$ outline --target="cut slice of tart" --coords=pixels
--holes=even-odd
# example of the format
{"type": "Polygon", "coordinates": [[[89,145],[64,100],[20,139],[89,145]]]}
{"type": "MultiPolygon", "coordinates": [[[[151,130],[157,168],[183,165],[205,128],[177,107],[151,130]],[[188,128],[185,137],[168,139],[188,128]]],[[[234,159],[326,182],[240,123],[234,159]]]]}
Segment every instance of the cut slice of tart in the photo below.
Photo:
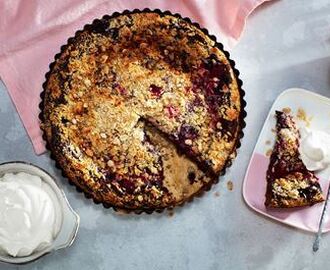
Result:
{"type": "Polygon", "coordinates": [[[324,199],[320,185],[317,177],[313,172],[308,170],[300,158],[300,155],[298,150],[300,134],[292,116],[282,111],[276,111],[276,131],[277,135],[276,140],[272,154],[270,158],[270,162],[267,173],[267,188],[265,206],[273,208],[284,208],[308,206],[324,201],[324,199]]]}

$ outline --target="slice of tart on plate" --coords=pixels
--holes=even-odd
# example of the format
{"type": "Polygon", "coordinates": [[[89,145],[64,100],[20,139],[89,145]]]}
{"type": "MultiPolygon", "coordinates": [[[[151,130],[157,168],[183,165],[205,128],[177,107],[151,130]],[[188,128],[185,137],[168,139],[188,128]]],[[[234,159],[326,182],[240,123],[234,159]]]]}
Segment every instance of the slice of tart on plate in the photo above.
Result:
{"type": "Polygon", "coordinates": [[[291,115],[282,111],[276,111],[276,139],[275,143],[266,175],[267,180],[266,199],[265,203],[266,207],[277,208],[286,208],[308,206],[324,201],[324,199],[320,185],[317,177],[312,171],[308,170],[300,158],[299,147],[299,143],[300,133],[291,115]]]}
{"type": "MultiPolygon", "coordinates": [[[[272,106],[264,123],[250,161],[245,177],[242,190],[244,199],[248,206],[255,211],[269,218],[288,225],[310,232],[317,232],[319,227],[319,222],[324,204],[321,200],[321,195],[320,190],[328,190],[330,175],[330,167],[321,171],[317,171],[309,172],[302,164],[301,159],[301,155],[297,157],[298,147],[294,145],[291,151],[282,139],[286,136],[276,135],[281,130],[287,130],[280,133],[289,133],[294,138],[299,138],[300,135],[297,129],[307,127],[312,130],[328,131],[329,125],[330,99],[307,90],[296,88],[292,88],[284,91],[279,95],[272,106]],[[306,203],[306,207],[281,207],[270,206],[273,193],[272,189],[268,189],[270,198],[268,201],[270,205],[265,205],[265,196],[268,186],[271,187],[272,180],[267,181],[267,171],[274,181],[281,172],[280,178],[284,178],[284,183],[287,183],[289,178],[299,181],[304,180],[307,186],[299,190],[301,194],[309,190],[307,187],[315,187],[318,192],[306,195],[307,199],[295,200],[301,202],[302,201],[306,203]],[[277,119],[283,117],[282,124],[278,123],[278,127],[276,129],[277,119]],[[271,171],[273,166],[277,171],[278,175],[271,171]],[[275,111],[282,111],[286,114],[279,113],[278,118],[275,111]],[[284,152],[288,157],[289,161],[284,160],[284,152]],[[282,162],[281,165],[276,165],[276,159],[282,162]],[[304,173],[304,177],[300,178],[299,172],[304,173]],[[291,123],[294,118],[295,123],[292,128],[291,123]],[[307,206],[314,204],[311,208],[307,206]],[[293,172],[293,176],[288,174],[293,172]],[[292,116],[287,118],[288,114],[292,116]]],[[[324,225],[322,232],[330,232],[330,219],[326,219],[324,225]]],[[[293,200],[290,200],[290,205],[293,206],[293,200]]],[[[275,198],[280,201],[281,197],[275,198]]],[[[293,138],[293,142],[297,141],[293,138]]]]}

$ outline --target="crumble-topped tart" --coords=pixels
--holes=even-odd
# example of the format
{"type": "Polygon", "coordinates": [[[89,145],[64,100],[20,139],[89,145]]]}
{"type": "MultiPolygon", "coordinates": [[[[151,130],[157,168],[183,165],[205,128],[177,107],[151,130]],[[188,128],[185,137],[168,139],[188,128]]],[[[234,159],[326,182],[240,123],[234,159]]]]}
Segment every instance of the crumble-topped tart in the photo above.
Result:
{"type": "Polygon", "coordinates": [[[270,162],[267,173],[267,187],[265,204],[267,207],[282,208],[296,207],[313,205],[324,200],[321,188],[317,178],[314,173],[308,170],[301,160],[299,150],[299,143],[300,133],[291,115],[281,111],[276,111],[276,128],[277,136],[273,151],[270,158],[270,162]]]}
{"type": "Polygon", "coordinates": [[[197,27],[184,19],[168,14],[162,14],[155,12],[133,12],[114,16],[106,16],[78,32],[57,58],[48,75],[44,88],[44,98],[41,115],[42,127],[48,146],[57,162],[71,181],[97,201],[119,208],[130,209],[161,209],[182,203],[213,182],[235,155],[243,123],[242,93],[232,67],[225,54],[210,37],[197,27]]]}

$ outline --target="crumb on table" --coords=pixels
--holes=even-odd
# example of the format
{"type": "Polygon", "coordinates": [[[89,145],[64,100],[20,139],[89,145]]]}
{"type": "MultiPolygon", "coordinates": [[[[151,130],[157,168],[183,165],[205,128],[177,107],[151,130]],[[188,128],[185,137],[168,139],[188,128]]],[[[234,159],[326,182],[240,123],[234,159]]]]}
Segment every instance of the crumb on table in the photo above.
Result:
{"type": "Polygon", "coordinates": [[[216,197],[219,197],[220,196],[220,192],[218,191],[214,193],[215,198],[216,197]]]}
{"type": "Polygon", "coordinates": [[[266,140],[265,143],[266,145],[270,145],[271,143],[271,141],[270,140],[266,140]]]}
{"type": "Polygon", "coordinates": [[[234,190],[233,189],[233,183],[230,179],[227,183],[227,189],[230,191],[234,190]]]}
{"type": "Polygon", "coordinates": [[[115,211],[115,214],[119,216],[124,216],[128,214],[128,212],[124,210],[118,209],[119,210],[115,211]]]}

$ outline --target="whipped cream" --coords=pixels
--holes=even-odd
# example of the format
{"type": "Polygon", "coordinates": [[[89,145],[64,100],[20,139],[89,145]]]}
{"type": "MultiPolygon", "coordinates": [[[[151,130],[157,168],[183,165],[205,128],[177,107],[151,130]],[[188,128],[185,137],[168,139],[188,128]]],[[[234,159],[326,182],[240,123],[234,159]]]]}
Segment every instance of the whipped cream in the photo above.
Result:
{"type": "Polygon", "coordinates": [[[301,135],[299,151],[301,156],[302,161],[309,170],[314,171],[321,170],[327,168],[330,164],[330,134],[322,131],[316,130],[311,130],[307,128],[301,128],[301,135]]]}
{"type": "Polygon", "coordinates": [[[22,172],[16,174],[10,173],[5,174],[0,180],[0,251],[15,257],[18,256],[27,256],[36,251],[38,251],[50,246],[60,229],[62,222],[62,214],[60,205],[57,197],[52,188],[39,177],[22,172]]]}

